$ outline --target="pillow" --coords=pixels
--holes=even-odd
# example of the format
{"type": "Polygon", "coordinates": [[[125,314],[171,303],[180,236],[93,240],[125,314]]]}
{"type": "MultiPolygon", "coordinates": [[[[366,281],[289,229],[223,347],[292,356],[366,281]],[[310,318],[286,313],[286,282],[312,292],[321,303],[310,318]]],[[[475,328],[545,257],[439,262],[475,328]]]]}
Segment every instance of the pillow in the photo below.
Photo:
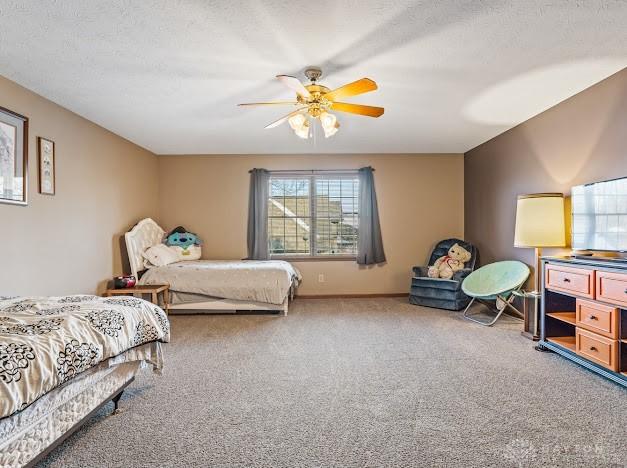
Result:
{"type": "Polygon", "coordinates": [[[165,266],[172,263],[179,261],[179,255],[169,247],[163,244],[157,244],[147,249],[142,255],[151,265],[159,267],[160,266],[165,266]]]}
{"type": "Polygon", "coordinates": [[[178,246],[168,246],[167,248],[174,252],[177,257],[177,261],[186,261],[197,260],[201,258],[201,247],[197,245],[191,245],[185,248],[178,246]]]}

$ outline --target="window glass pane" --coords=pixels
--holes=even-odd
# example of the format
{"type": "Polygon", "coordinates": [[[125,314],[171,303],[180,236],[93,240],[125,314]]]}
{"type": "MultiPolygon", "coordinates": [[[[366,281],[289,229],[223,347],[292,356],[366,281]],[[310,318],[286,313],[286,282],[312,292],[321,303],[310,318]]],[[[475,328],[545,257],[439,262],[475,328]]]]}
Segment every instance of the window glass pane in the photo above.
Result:
{"type": "Polygon", "coordinates": [[[270,198],[268,205],[268,217],[284,217],[284,202],[283,198],[270,198]]]}
{"type": "Polygon", "coordinates": [[[295,237],[297,233],[296,230],[297,222],[297,218],[295,217],[286,217],[285,220],[285,236],[288,237],[295,237]]]}
{"type": "Polygon", "coordinates": [[[326,195],[322,196],[321,195],[317,195],[316,200],[316,216],[319,217],[327,217],[329,213],[329,201],[327,196],[326,195]]]}
{"type": "Polygon", "coordinates": [[[341,240],[341,234],[342,224],[340,218],[330,218],[329,223],[330,221],[330,241],[331,253],[336,254],[340,252],[341,240]]]}
{"type": "Polygon", "coordinates": [[[344,235],[350,235],[357,236],[358,232],[358,216],[354,215],[347,215],[342,218],[343,226],[343,231],[344,235]]]}
{"type": "Polygon", "coordinates": [[[269,250],[271,255],[284,255],[309,254],[309,238],[310,220],[308,219],[310,210],[310,178],[270,178],[270,196],[268,202],[268,214],[269,250]]]}
{"type": "Polygon", "coordinates": [[[344,254],[356,254],[357,238],[356,217],[352,216],[348,216],[343,218],[338,234],[337,243],[339,251],[344,254]]]}
{"type": "Polygon", "coordinates": [[[283,197],[285,193],[284,180],[280,179],[271,179],[270,184],[270,197],[283,197]]]}
{"type": "Polygon", "coordinates": [[[294,234],[294,236],[286,236],[285,239],[285,254],[297,254],[298,252],[298,243],[297,238],[294,234]]]}
{"type": "Polygon", "coordinates": [[[274,255],[310,255],[314,249],[313,255],[355,255],[358,236],[358,193],[359,189],[357,176],[337,176],[317,175],[298,178],[271,178],[268,205],[268,224],[270,253],[274,255]],[[315,224],[311,220],[313,203],[315,206],[315,224]],[[316,199],[312,199],[312,188],[315,188],[316,199]]]}
{"type": "Polygon", "coordinates": [[[310,219],[299,218],[297,226],[297,249],[299,254],[308,254],[310,251],[310,219]]]}
{"type": "Polygon", "coordinates": [[[357,241],[356,237],[351,237],[345,236],[347,237],[342,237],[341,242],[338,246],[338,253],[348,255],[355,255],[357,251],[357,241]]]}
{"type": "Polygon", "coordinates": [[[268,221],[268,230],[269,250],[270,254],[281,254],[285,253],[285,219],[271,218],[268,221]]]}
{"type": "Polygon", "coordinates": [[[316,230],[317,238],[328,238],[330,234],[330,223],[328,218],[316,218],[316,230]]]}
{"type": "Polygon", "coordinates": [[[319,235],[317,237],[316,252],[317,254],[324,255],[329,255],[330,253],[331,248],[330,250],[329,238],[325,236],[319,235]]]}
{"type": "Polygon", "coordinates": [[[310,180],[308,179],[301,179],[297,185],[297,196],[302,197],[307,197],[308,199],[310,192],[310,180]]]}
{"type": "Polygon", "coordinates": [[[353,180],[345,179],[341,181],[341,184],[342,196],[353,196],[353,192],[354,182],[353,180]]]}
{"type": "Polygon", "coordinates": [[[296,218],[297,223],[296,228],[297,226],[297,235],[301,237],[305,237],[309,238],[310,236],[311,224],[311,220],[308,218],[296,218]]]}
{"type": "Polygon", "coordinates": [[[327,180],[317,178],[316,181],[316,192],[318,196],[324,195],[328,196],[329,195],[329,191],[328,182],[327,180]]]}
{"type": "Polygon", "coordinates": [[[342,212],[342,202],[340,198],[334,198],[329,198],[328,203],[328,216],[332,218],[337,218],[338,220],[341,216],[342,212]]]}
{"type": "Polygon", "coordinates": [[[299,196],[296,202],[296,215],[302,217],[302,216],[309,217],[310,215],[310,203],[309,196],[299,196]]]}
{"type": "Polygon", "coordinates": [[[341,181],[336,179],[332,179],[328,180],[328,193],[329,197],[340,197],[341,195],[341,181]]]}

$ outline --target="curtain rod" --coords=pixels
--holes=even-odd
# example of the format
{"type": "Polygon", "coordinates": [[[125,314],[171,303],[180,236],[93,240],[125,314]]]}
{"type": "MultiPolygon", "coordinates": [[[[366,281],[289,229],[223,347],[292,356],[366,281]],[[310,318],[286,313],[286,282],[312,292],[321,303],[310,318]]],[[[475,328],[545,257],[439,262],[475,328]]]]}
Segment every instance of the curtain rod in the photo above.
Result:
{"type": "MultiPolygon", "coordinates": [[[[305,173],[309,174],[322,173],[339,173],[356,172],[360,169],[336,169],[320,170],[316,170],[310,169],[312,170],[268,170],[268,172],[275,173],[305,173]]],[[[253,170],[250,170],[247,172],[252,173],[253,170]]],[[[375,170],[373,167],[372,169],[373,173],[375,170]]]]}

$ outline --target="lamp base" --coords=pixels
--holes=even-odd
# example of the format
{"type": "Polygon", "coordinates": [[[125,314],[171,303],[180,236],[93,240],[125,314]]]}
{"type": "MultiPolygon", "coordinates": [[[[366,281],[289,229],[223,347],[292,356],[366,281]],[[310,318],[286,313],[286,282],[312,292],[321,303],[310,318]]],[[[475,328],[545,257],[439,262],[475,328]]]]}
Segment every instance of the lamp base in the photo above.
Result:
{"type": "Polygon", "coordinates": [[[524,329],[521,333],[521,335],[531,340],[536,341],[540,340],[540,329],[539,318],[541,294],[539,291],[534,291],[528,292],[526,291],[515,295],[520,297],[523,302],[524,325],[524,329]]]}

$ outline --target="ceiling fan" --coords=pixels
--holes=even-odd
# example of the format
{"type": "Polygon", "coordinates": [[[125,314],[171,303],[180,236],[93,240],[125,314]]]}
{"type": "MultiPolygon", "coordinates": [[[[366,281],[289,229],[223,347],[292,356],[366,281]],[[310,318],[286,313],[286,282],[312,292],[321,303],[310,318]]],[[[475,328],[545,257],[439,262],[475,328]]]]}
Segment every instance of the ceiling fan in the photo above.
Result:
{"type": "Polygon", "coordinates": [[[340,126],[336,116],[329,111],[334,111],[350,113],[377,118],[384,114],[384,108],[371,106],[347,103],[338,101],[340,99],[373,91],[377,89],[377,84],[369,78],[363,78],[332,90],[316,82],[322,75],[321,69],[317,67],[310,67],[303,73],[310,80],[310,84],[303,84],[295,77],[287,75],[276,75],[279,81],[296,93],[296,101],[279,101],[237,104],[241,106],[286,105],[298,106],[296,110],[271,123],[264,128],[268,129],[273,128],[287,121],[292,129],[300,138],[307,139],[311,134],[310,120],[319,119],[326,138],[336,134],[340,126]]]}

